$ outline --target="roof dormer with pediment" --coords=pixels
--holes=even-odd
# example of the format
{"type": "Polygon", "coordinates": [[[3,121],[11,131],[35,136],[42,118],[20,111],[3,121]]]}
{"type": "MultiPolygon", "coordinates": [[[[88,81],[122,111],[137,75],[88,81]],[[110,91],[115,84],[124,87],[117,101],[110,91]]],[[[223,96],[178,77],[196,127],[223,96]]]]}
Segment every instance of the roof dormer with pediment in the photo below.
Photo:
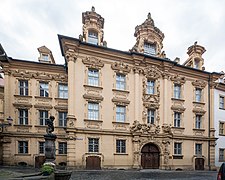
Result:
{"type": "Polygon", "coordinates": [[[52,53],[50,49],[49,50],[46,46],[42,46],[38,48],[37,47],[40,56],[39,56],[38,60],[40,61],[38,62],[45,63],[55,64],[55,61],[52,53]]]}
{"type": "Polygon", "coordinates": [[[136,26],[134,35],[136,38],[136,43],[134,47],[133,47],[131,51],[133,51],[159,57],[165,56],[165,52],[161,53],[163,46],[162,42],[164,38],[164,34],[156,27],[150,13],[149,13],[146,20],[140,25],[136,26]]]}

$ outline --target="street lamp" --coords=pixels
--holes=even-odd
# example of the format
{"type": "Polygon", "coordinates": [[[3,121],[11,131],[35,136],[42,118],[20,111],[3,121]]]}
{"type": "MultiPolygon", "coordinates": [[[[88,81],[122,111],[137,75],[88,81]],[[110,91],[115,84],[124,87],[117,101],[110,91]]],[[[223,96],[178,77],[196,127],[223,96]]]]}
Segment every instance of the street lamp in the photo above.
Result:
{"type": "Polygon", "coordinates": [[[0,132],[2,133],[5,127],[7,126],[11,126],[13,121],[13,120],[10,115],[7,119],[7,122],[4,122],[0,123],[0,130],[1,128],[0,132]]]}

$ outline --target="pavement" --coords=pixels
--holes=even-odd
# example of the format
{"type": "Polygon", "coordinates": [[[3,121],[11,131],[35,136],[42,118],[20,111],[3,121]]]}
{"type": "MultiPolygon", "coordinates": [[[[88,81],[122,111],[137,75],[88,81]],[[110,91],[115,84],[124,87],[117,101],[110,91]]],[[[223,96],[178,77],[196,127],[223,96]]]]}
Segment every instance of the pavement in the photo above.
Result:
{"type": "MultiPolygon", "coordinates": [[[[166,179],[171,180],[216,180],[217,175],[217,171],[187,171],[157,170],[146,169],[144,170],[74,170],[70,179],[71,180],[157,180],[161,179],[166,180],[166,179]]],[[[28,167],[8,166],[0,166],[0,180],[6,180],[15,177],[21,176],[23,175],[36,173],[40,172],[40,169],[36,169],[32,167],[28,167]]]]}

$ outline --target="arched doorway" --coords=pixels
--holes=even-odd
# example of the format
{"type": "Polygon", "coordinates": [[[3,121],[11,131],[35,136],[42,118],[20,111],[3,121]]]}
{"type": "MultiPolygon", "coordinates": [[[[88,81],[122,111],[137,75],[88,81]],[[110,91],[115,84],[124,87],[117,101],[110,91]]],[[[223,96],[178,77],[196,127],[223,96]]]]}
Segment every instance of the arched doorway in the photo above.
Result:
{"type": "Polygon", "coordinates": [[[143,169],[157,169],[159,168],[160,154],[159,150],[157,146],[151,143],[144,145],[141,151],[142,155],[141,153],[141,165],[143,169]]]}

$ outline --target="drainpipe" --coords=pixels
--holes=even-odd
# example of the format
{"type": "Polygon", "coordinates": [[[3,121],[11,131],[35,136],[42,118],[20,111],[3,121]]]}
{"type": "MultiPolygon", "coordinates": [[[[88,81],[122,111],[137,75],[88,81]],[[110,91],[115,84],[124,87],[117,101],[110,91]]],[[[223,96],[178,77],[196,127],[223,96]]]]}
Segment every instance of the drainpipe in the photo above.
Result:
{"type": "Polygon", "coordinates": [[[211,170],[210,159],[210,118],[211,114],[210,107],[211,100],[210,99],[210,79],[211,79],[209,74],[208,85],[208,138],[209,136],[208,145],[208,162],[209,170],[211,170]]]}

